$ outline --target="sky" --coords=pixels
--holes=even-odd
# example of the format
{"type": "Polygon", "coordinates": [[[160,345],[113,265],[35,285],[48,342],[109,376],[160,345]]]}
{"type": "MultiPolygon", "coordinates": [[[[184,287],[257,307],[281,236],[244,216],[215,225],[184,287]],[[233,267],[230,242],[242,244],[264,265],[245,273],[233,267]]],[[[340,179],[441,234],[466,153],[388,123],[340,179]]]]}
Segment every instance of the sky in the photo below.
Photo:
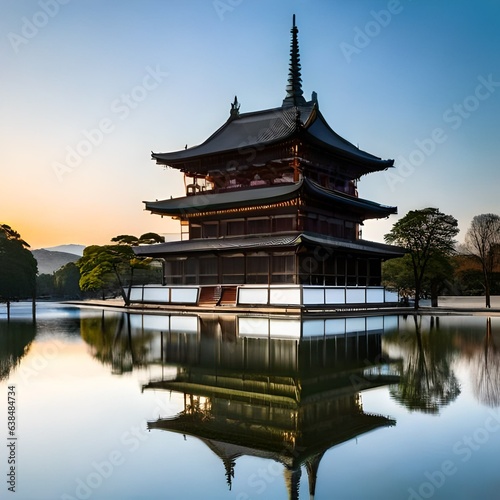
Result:
{"type": "Polygon", "coordinates": [[[235,94],[241,104],[240,113],[278,107],[286,95],[292,15],[296,14],[305,98],[316,90],[322,114],[337,133],[364,150],[384,159],[395,159],[395,169],[363,176],[358,185],[359,196],[398,208],[398,216],[364,223],[363,238],[380,242],[396,221],[410,210],[434,206],[458,219],[461,242],[474,215],[500,212],[500,29],[500,2],[496,0],[119,0],[0,0],[0,60],[2,76],[0,99],[0,222],[13,226],[34,249],[62,244],[107,244],[114,235],[155,232],[180,239],[180,223],[145,212],[143,201],[184,196],[183,176],[176,170],[163,168],[150,159],[151,152],[169,152],[201,143],[227,120],[235,94]]]}

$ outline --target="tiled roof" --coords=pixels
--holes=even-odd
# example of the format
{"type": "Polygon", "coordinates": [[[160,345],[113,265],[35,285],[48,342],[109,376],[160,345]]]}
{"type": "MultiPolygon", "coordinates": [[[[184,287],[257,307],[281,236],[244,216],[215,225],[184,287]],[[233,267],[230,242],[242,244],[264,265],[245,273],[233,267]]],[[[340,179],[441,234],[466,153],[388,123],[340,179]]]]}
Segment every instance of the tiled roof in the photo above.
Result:
{"type": "Polygon", "coordinates": [[[236,208],[264,203],[268,204],[286,200],[293,198],[302,186],[302,182],[294,184],[287,184],[268,187],[257,187],[246,189],[242,189],[217,193],[201,193],[194,195],[152,202],[144,202],[147,210],[160,215],[178,215],[194,213],[204,211],[220,210],[231,208],[236,208]]]}
{"type": "Polygon", "coordinates": [[[200,145],[178,151],[167,153],[152,153],[152,157],[160,163],[169,165],[169,161],[176,162],[180,160],[185,160],[221,152],[240,150],[244,148],[271,143],[287,138],[295,132],[297,111],[299,112],[302,120],[308,119],[313,107],[310,102],[309,105],[297,107],[281,107],[255,112],[245,113],[230,119],[205,141],[200,145]]]}
{"type": "Polygon", "coordinates": [[[171,242],[134,247],[133,248],[136,255],[156,256],[166,254],[198,252],[203,252],[208,253],[216,251],[228,251],[238,249],[244,249],[294,246],[298,240],[300,233],[278,236],[277,235],[267,236],[234,237],[228,238],[205,238],[171,242]]]}
{"type": "Polygon", "coordinates": [[[332,207],[338,207],[347,208],[359,214],[364,218],[381,218],[397,212],[396,207],[391,207],[336,191],[326,189],[306,178],[294,184],[286,184],[267,187],[257,187],[217,193],[205,193],[151,202],[145,202],[147,209],[156,214],[174,216],[192,214],[194,213],[271,204],[296,198],[303,192],[327,203],[332,207]]]}
{"type": "Polygon", "coordinates": [[[202,157],[219,153],[248,151],[248,148],[258,148],[291,138],[300,132],[302,139],[309,139],[318,143],[323,147],[349,157],[354,160],[370,164],[371,168],[366,171],[382,170],[393,165],[393,160],[383,160],[358,148],[332,130],[318,109],[316,101],[309,101],[303,105],[281,107],[255,112],[242,114],[231,118],[204,142],[200,145],[178,151],[167,153],[152,153],[152,158],[161,164],[173,166],[202,157]]]}
{"type": "Polygon", "coordinates": [[[225,251],[295,247],[301,244],[320,246],[376,255],[395,256],[402,256],[406,252],[399,247],[363,240],[353,241],[330,237],[326,237],[312,233],[302,232],[280,235],[271,235],[223,238],[204,238],[133,247],[135,254],[142,256],[160,256],[178,254],[223,252],[225,251]]]}

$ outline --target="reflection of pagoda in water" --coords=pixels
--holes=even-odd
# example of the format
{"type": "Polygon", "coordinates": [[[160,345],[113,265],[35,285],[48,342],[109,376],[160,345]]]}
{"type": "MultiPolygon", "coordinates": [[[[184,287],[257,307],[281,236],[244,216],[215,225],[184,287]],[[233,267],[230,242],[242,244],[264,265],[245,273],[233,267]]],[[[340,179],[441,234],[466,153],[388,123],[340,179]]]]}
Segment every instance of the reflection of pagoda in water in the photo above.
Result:
{"type": "Polygon", "coordinates": [[[273,460],[282,464],[290,498],[298,498],[302,466],[307,470],[310,495],[314,495],[318,468],[322,457],[328,449],[370,431],[395,424],[395,420],[364,411],[359,391],[396,382],[398,378],[388,373],[387,363],[382,360],[381,330],[348,332],[335,335],[320,335],[301,339],[273,338],[268,335],[242,335],[237,324],[242,320],[236,316],[214,316],[198,317],[198,331],[166,331],[161,333],[161,349],[162,366],[176,366],[176,374],[150,381],[143,389],[174,391],[184,394],[184,410],[172,418],[164,418],[148,424],[149,428],[173,431],[199,438],[223,461],[229,488],[235,475],[236,460],[243,455],[273,460]]]}
{"type": "Polygon", "coordinates": [[[184,395],[184,409],[172,418],[162,418],[148,424],[149,428],[176,432],[196,437],[204,442],[223,462],[227,482],[231,489],[238,457],[246,456],[272,460],[274,464],[281,464],[290,498],[297,498],[303,467],[307,472],[310,494],[314,495],[319,464],[326,450],[370,431],[395,424],[391,418],[370,413],[363,408],[360,391],[385,385],[399,383],[399,379],[382,353],[382,335],[398,328],[398,316],[319,316],[312,318],[292,316],[213,314],[194,315],[182,314],[136,314],[107,311],[99,318],[83,318],[81,326],[82,336],[90,345],[95,357],[112,366],[113,373],[122,373],[136,368],[148,366],[150,382],[143,386],[145,390],[173,391],[184,395]]]}

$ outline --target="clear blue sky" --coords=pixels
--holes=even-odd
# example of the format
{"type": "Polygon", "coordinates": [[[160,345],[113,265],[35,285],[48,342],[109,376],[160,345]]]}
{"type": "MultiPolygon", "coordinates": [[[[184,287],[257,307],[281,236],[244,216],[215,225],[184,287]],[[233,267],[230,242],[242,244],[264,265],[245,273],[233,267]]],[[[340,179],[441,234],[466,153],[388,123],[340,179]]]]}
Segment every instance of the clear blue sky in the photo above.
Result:
{"type": "Polygon", "coordinates": [[[116,234],[153,231],[163,233],[179,232],[178,224],[144,212],[142,201],[183,195],[182,174],[163,169],[150,160],[150,151],[165,152],[201,143],[228,118],[231,100],[237,95],[243,112],[279,106],[285,95],[292,14],[297,16],[304,92],[307,98],[316,90],[322,112],[334,130],[364,150],[384,158],[395,158],[397,167],[390,174],[378,173],[361,178],[359,196],[399,207],[398,217],[366,223],[363,236],[380,242],[396,220],[409,210],[433,206],[458,218],[462,240],[473,216],[485,212],[500,213],[500,133],[500,2],[496,0],[456,1],[412,0],[120,0],[0,0],[0,59],[2,71],[0,155],[1,160],[0,221],[13,225],[34,248],[66,243],[103,244],[116,234]]]}

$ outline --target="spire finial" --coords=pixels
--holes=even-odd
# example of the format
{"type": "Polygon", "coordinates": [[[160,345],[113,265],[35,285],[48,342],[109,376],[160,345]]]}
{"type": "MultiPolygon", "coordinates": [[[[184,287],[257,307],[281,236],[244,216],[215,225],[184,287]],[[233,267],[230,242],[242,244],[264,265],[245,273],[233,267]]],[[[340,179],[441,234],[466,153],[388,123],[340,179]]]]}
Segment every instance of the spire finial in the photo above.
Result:
{"type": "Polygon", "coordinates": [[[231,102],[230,119],[238,118],[239,116],[240,103],[238,101],[237,96],[234,97],[234,101],[232,104],[231,102]]]}
{"type": "Polygon", "coordinates": [[[298,29],[295,23],[295,13],[293,16],[293,25],[291,31],[291,39],[290,60],[288,82],[286,89],[287,94],[283,102],[283,106],[297,106],[305,104],[306,102],[303,96],[301,74],[301,70],[298,40],[298,29]]]}

